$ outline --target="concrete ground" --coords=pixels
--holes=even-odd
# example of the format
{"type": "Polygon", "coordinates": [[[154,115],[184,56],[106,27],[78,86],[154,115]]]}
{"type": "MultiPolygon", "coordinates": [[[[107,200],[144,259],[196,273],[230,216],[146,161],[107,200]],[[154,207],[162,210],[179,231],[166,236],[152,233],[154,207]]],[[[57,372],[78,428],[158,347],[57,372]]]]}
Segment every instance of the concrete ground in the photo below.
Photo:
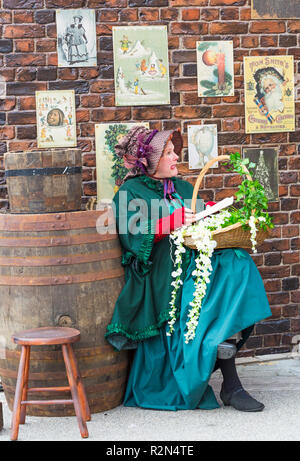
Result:
{"type": "MultiPolygon", "coordinates": [[[[298,352],[279,356],[268,356],[238,360],[238,373],[245,388],[257,399],[265,404],[264,412],[254,413],[242,413],[231,407],[224,407],[214,410],[191,410],[174,412],[149,410],[137,408],[128,408],[121,406],[105,412],[92,415],[92,420],[88,423],[89,439],[81,439],[79,431],[75,417],[52,418],[40,417],[27,417],[25,425],[20,426],[19,435],[19,441],[113,441],[117,447],[117,441],[135,441],[135,447],[138,441],[300,441],[300,356],[298,352]]],[[[11,413],[7,406],[3,392],[0,392],[0,400],[3,404],[4,427],[0,434],[0,441],[9,441],[9,430],[11,418],[11,413]]],[[[210,382],[218,399],[221,382],[221,376],[219,371],[214,373],[210,382]]]]}

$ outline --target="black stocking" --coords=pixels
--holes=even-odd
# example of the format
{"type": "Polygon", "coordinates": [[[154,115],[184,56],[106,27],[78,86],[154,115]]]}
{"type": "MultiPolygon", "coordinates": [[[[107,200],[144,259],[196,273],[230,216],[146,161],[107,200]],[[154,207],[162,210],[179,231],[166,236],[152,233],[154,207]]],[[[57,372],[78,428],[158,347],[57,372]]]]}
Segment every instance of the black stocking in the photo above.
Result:
{"type": "Polygon", "coordinates": [[[224,379],[223,384],[224,390],[227,392],[231,392],[237,389],[242,388],[242,385],[237,373],[235,362],[235,357],[234,357],[230,359],[217,359],[220,368],[224,379]]]}

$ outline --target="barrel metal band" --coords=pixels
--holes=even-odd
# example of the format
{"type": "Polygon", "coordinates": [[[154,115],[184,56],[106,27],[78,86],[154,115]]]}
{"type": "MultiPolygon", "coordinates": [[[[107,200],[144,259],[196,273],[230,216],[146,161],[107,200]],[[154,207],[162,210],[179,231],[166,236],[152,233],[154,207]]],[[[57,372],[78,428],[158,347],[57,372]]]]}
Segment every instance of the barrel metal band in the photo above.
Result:
{"type": "Polygon", "coordinates": [[[73,167],[68,166],[64,167],[57,167],[39,168],[29,169],[7,170],[5,172],[5,177],[26,176],[41,176],[64,175],[70,175],[81,174],[82,170],[82,167],[73,167]]]}

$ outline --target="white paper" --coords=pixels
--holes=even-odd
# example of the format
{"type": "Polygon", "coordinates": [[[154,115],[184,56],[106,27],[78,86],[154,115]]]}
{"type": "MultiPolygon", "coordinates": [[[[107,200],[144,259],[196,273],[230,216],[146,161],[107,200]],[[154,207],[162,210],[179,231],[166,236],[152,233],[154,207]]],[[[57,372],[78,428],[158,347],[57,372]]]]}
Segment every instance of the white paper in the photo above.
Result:
{"type": "Polygon", "coordinates": [[[234,200],[234,197],[232,196],[226,198],[214,205],[196,214],[196,221],[200,221],[199,220],[211,215],[223,209],[232,205],[234,200]]]}

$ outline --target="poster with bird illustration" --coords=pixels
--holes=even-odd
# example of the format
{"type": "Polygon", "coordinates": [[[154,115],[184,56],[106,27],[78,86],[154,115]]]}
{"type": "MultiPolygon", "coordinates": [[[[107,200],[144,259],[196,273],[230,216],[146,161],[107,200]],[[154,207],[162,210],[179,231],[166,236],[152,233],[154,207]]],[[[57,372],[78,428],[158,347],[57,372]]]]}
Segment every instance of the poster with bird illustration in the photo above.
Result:
{"type": "Polygon", "coordinates": [[[201,42],[196,42],[197,58],[198,97],[211,97],[230,96],[234,95],[234,78],[233,55],[233,41],[211,41],[201,42]]]}
{"type": "Polygon", "coordinates": [[[159,105],[170,103],[169,76],[167,26],[137,26],[123,27],[113,27],[113,37],[115,90],[116,106],[159,105]]]}
{"type": "MultiPolygon", "coordinates": [[[[189,167],[191,169],[202,169],[208,161],[218,156],[218,149],[217,128],[217,124],[210,124],[208,125],[188,125],[188,145],[189,167]]],[[[215,162],[211,168],[218,168],[218,162],[215,162]]]]}

